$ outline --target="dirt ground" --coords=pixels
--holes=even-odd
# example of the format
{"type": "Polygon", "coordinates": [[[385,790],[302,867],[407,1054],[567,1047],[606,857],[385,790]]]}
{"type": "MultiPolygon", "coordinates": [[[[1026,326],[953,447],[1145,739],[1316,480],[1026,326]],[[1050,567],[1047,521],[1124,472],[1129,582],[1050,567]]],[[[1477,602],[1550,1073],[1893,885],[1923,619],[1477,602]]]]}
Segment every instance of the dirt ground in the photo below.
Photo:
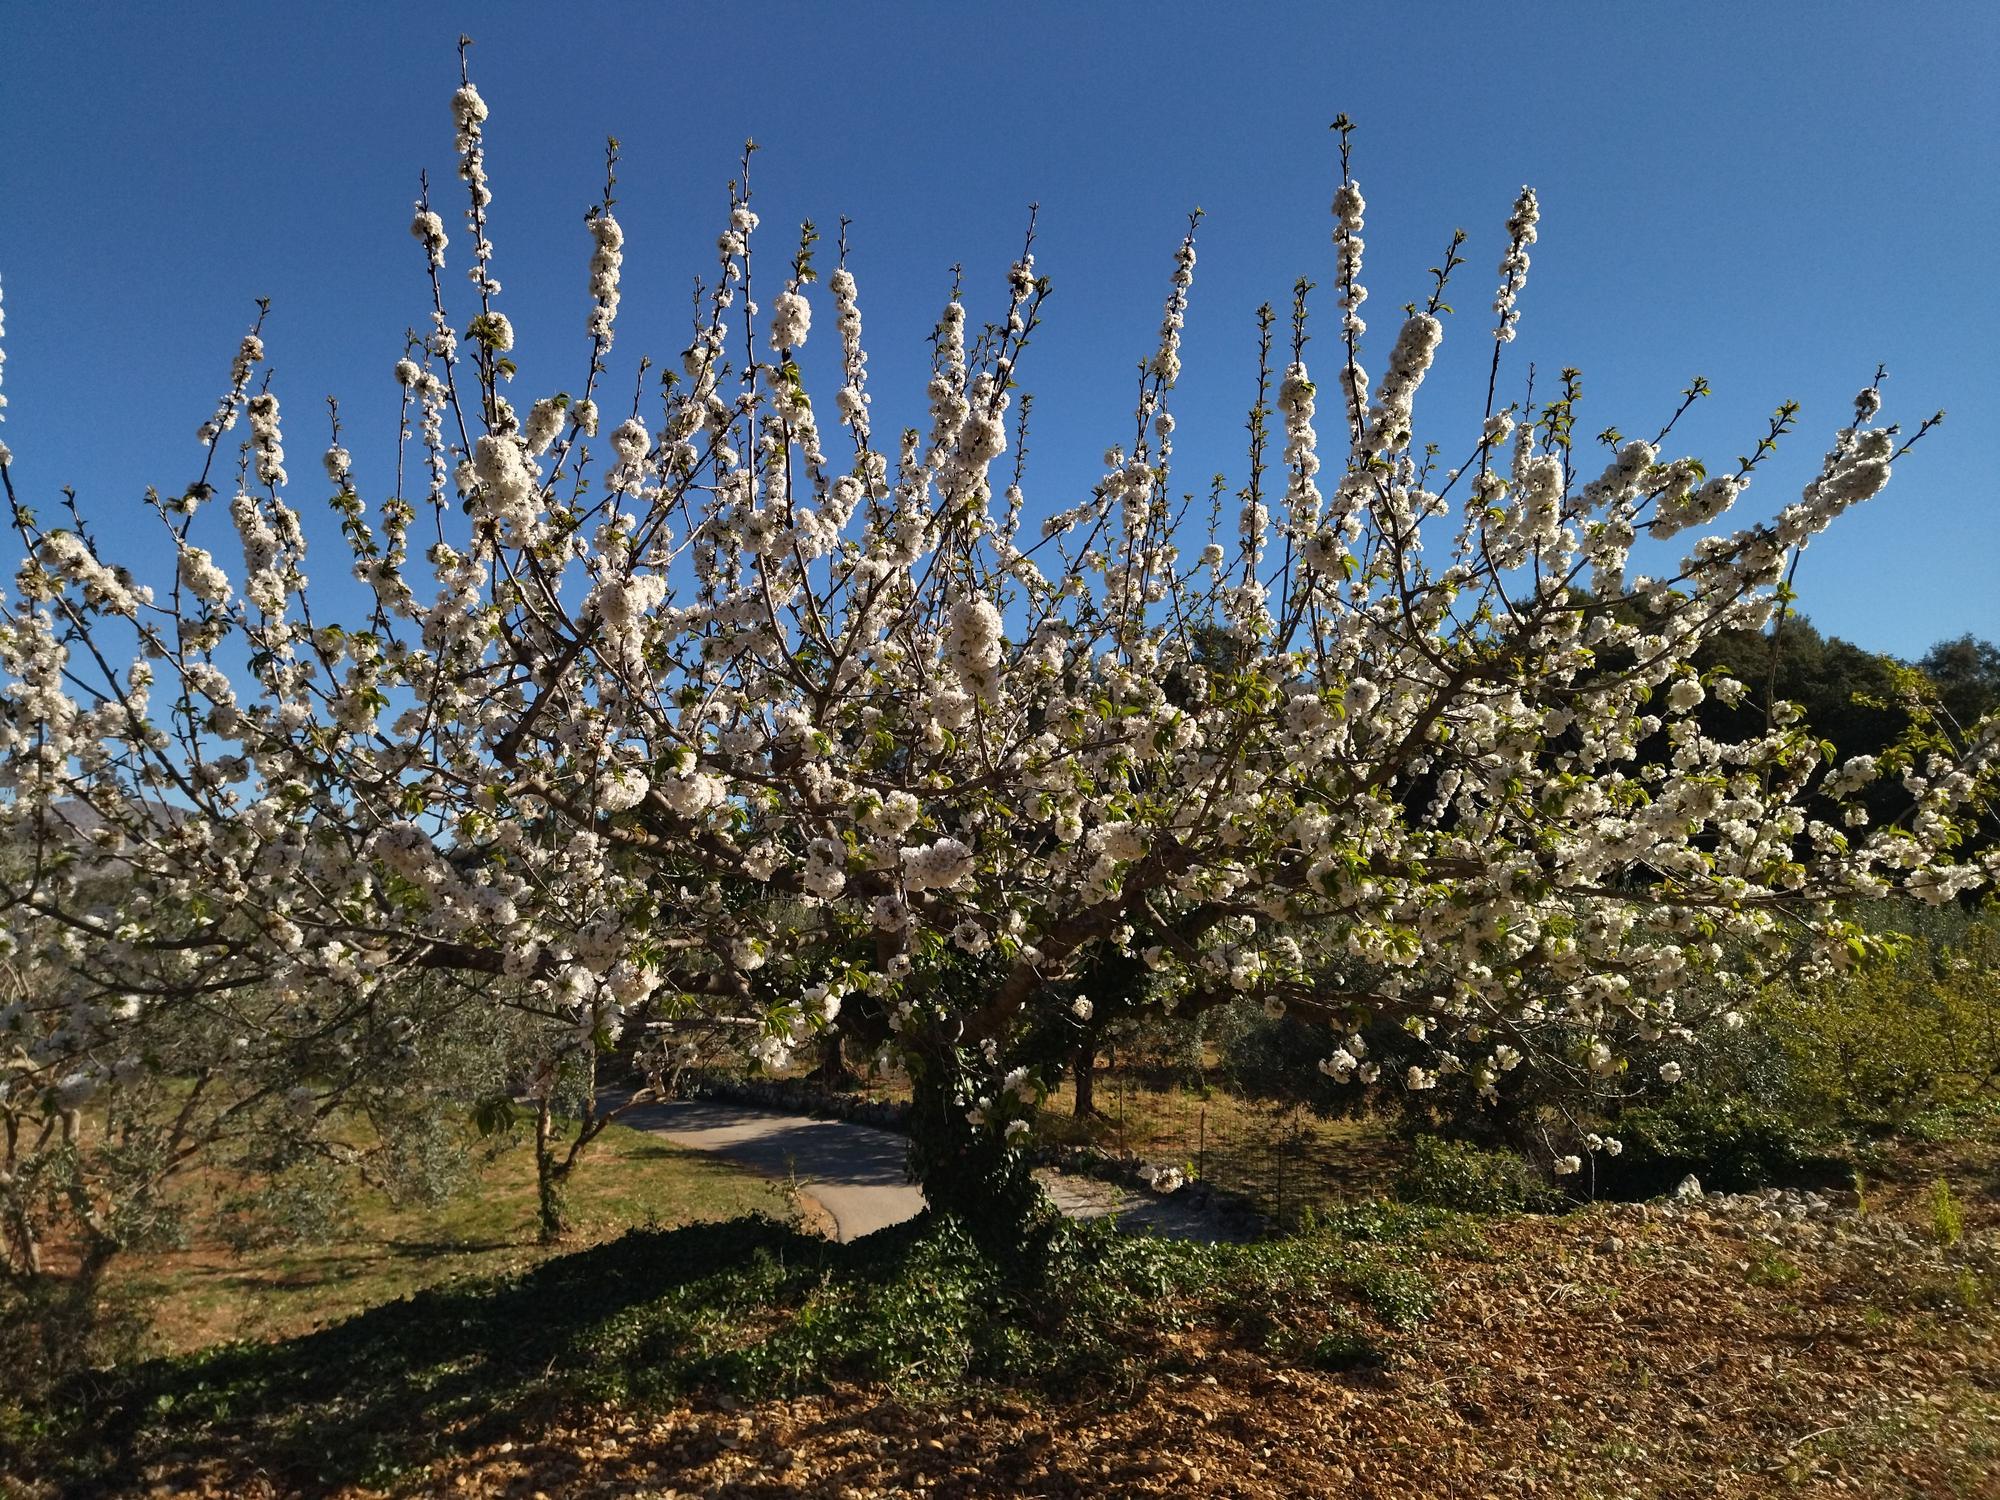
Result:
{"type": "MultiPolygon", "coordinates": [[[[1170,1373],[1135,1392],[1081,1391],[1037,1406],[1001,1395],[943,1406],[910,1405],[868,1388],[766,1403],[703,1402],[655,1412],[604,1410],[579,1414],[445,1463],[403,1492],[439,1495],[749,1497],[1372,1496],[1751,1497],[1755,1496],[2000,1497],[2000,1166],[1989,1147],[1979,1161],[1952,1160],[1964,1237],[1951,1245],[1936,1222],[1933,1163],[1914,1161],[1895,1184],[1871,1188],[1865,1214],[1850,1193],[1799,1210],[1743,1199],[1676,1205],[1606,1205],[1561,1218],[1493,1221],[1486,1251],[1451,1255],[1433,1268],[1442,1294],[1432,1315],[1412,1332],[1391,1336],[1373,1367],[1329,1372],[1271,1358],[1212,1328],[1174,1333],[1170,1373]]],[[[257,1494],[239,1475],[228,1493],[257,1494]]]]}

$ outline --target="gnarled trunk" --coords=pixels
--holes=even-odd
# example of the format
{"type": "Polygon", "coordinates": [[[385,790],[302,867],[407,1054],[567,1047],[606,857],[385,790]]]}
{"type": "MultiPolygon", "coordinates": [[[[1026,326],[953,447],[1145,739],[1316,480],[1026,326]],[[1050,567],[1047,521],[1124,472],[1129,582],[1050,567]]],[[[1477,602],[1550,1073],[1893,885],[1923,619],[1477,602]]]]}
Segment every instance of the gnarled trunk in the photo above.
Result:
{"type": "Polygon", "coordinates": [[[537,1174],[539,1239],[544,1244],[555,1244],[566,1238],[572,1229],[567,1200],[567,1182],[575,1157],[558,1155],[553,1105],[545,1093],[537,1102],[535,1150],[537,1174]]]}
{"type": "Polygon", "coordinates": [[[984,1249],[1004,1264],[1028,1265],[1058,1219],[1032,1176],[1032,1163],[1024,1151],[1010,1148],[1002,1131],[992,1123],[974,1124],[967,1116],[980,1097],[995,1098],[998,1082],[971,1070],[954,1048],[926,1049],[912,1060],[911,1165],[933,1212],[958,1221],[984,1249]]]}
{"type": "Polygon", "coordinates": [[[814,1081],[830,1092],[844,1092],[852,1090],[858,1082],[857,1076],[846,1062],[843,1051],[843,1034],[838,1031],[831,1031],[824,1037],[820,1062],[813,1075],[814,1081]]]}
{"type": "Polygon", "coordinates": [[[1089,1037],[1077,1047],[1073,1062],[1074,1092],[1073,1117],[1079,1120],[1090,1120],[1099,1114],[1095,1104],[1095,1068],[1097,1049],[1095,1037],[1089,1037]]]}

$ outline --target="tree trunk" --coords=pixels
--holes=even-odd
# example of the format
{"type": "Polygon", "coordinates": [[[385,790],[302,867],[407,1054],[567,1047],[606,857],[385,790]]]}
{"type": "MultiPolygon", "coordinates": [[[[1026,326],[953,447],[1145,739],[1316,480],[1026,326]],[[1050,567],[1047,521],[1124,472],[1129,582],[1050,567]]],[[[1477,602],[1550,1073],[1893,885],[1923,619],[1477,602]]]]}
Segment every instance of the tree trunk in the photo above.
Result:
{"type": "Polygon", "coordinates": [[[542,1244],[555,1244],[567,1237],[572,1227],[569,1216],[566,1191],[569,1162],[558,1159],[552,1104],[546,1094],[537,1101],[536,1134],[536,1162],[538,1182],[539,1237],[542,1244]]]}
{"type": "Polygon", "coordinates": [[[1079,1044],[1073,1060],[1074,1091],[1073,1117],[1079,1120],[1090,1120],[1098,1115],[1095,1103],[1095,1076],[1096,1048],[1095,1041],[1093,1037],[1079,1044]]]}
{"type": "Polygon", "coordinates": [[[833,1093],[851,1091],[859,1080],[846,1063],[842,1046],[843,1037],[841,1032],[835,1031],[827,1034],[823,1042],[820,1063],[813,1076],[816,1083],[833,1093]]]}
{"type": "Polygon", "coordinates": [[[912,1056],[911,1165],[933,1213],[956,1221],[989,1255],[1011,1270],[1032,1271],[1042,1259],[1035,1253],[1060,1221],[1032,1177],[1032,1163],[1022,1150],[1010,1149],[997,1122],[975,1125],[966,1118],[977,1097],[998,1098],[998,1081],[968,1070],[953,1048],[944,1048],[912,1056]]]}

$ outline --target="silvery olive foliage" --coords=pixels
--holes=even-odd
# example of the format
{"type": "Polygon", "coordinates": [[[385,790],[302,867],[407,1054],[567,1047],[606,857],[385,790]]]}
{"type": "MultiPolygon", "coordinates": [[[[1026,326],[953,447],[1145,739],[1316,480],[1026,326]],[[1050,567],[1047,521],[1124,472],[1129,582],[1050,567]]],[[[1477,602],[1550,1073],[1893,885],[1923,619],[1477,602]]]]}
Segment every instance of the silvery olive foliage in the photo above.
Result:
{"type": "Polygon", "coordinates": [[[1421,388],[1444,344],[1463,235],[1384,340],[1363,322],[1364,205],[1342,118],[1329,293],[1337,321],[1307,360],[1309,283],[1261,323],[1248,459],[1236,489],[1178,487],[1174,398],[1196,270],[1196,216],[1173,255],[1132,418],[1081,501],[1031,501],[1024,458],[1031,346],[1050,289],[1027,242],[981,323],[956,284],[935,325],[923,425],[880,431],[845,233],[764,251],[746,155],[679,354],[630,398],[608,389],[624,244],[611,184],[584,219],[580,388],[517,348],[488,227],[487,105],[469,80],[452,97],[464,227],[425,193],[411,221],[428,322],[391,366],[404,417],[391,488],[361,485],[337,418],[312,478],[290,472],[302,425],[328,431],[269,379],[260,318],[200,430],[200,477],[148,501],[173,577],[142,585],[76,507],[7,490],[25,554],[0,622],[0,817],[10,960],[24,980],[0,1017],[9,1148],[163,1067],[229,1097],[281,1072],[303,1115],[342,1083],[325,1047],[363,1070],[395,1037],[407,977],[449,971],[565,1027],[558,1053],[627,1044],[657,1069],[700,1039],[768,1064],[866,1010],[881,1041],[945,1099],[948,1130],[1011,1153],[1044,1077],[1021,1039],[1090,1018],[1074,976],[1112,950],[1144,960],[1148,1003],[1183,1012],[1244,997],[1327,1024],[1323,1071],[1375,1083],[1363,1026],[1393,1020],[1424,1048],[1390,1083],[1422,1091],[1451,1076],[1498,1100],[1520,1069],[1616,1079],[1630,1054],[1738,1020],[1732,996],[1783,968],[1819,973],[1867,955],[1845,903],[1901,892],[1939,903],[1993,879],[1997,856],[1957,857],[1959,829],[1993,791],[1996,721],[1902,769],[1902,811],[1869,822],[1856,797],[1885,771],[1866,756],[1837,764],[1782,701],[1739,743],[1703,733],[1704,700],[1759,702],[1760,687],[1693,667],[1694,650],[1717,631],[1772,626],[1800,548],[1882,487],[1916,437],[1882,421],[1879,378],[1860,393],[1813,479],[1765,521],[1733,515],[1796,414],[1783,407],[1747,458],[1715,468],[1674,448],[1675,421],[1707,388],[1695,381],[1651,439],[1574,440],[1577,379],[1508,405],[1499,394],[1541,216],[1526,188],[1506,220],[1491,315],[1465,334],[1490,378],[1481,426],[1420,437],[1421,388]],[[186,1016],[216,1045],[197,1062],[146,1044],[186,1016]],[[301,508],[324,503],[342,540],[309,553],[301,508]],[[117,900],[94,898],[104,861],[119,870],[117,900]],[[1807,816],[1808,797],[1847,809],[1839,823],[1807,816]]]}

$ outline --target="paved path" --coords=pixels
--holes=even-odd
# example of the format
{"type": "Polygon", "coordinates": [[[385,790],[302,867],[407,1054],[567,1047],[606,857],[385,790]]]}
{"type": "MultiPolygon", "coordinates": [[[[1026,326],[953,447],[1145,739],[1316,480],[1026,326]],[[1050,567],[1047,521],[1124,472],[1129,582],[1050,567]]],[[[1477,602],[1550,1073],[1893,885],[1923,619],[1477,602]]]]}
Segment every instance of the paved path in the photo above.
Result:
{"type": "Polygon", "coordinates": [[[1041,1168],[1034,1177],[1061,1213],[1071,1219],[1113,1218],[1122,1231],[1171,1239],[1212,1243],[1224,1240],[1236,1241],[1247,1237],[1244,1225],[1221,1222],[1214,1214],[1197,1211],[1179,1196],[1160,1196],[1084,1174],[1041,1168]]]}
{"type": "MultiPolygon", "coordinates": [[[[637,1105],[619,1117],[620,1124],[662,1136],[681,1146],[716,1152],[776,1177],[790,1179],[832,1219],[835,1239],[846,1242],[916,1216],[926,1206],[921,1190],[906,1179],[907,1137],[866,1125],[780,1114],[714,1101],[668,1101],[637,1105]]],[[[1212,1215],[1200,1213],[1171,1198],[1161,1198],[1084,1176],[1040,1169],[1035,1176],[1064,1215],[1078,1219],[1112,1216],[1127,1230],[1171,1238],[1210,1241],[1228,1234],[1212,1215]]]]}
{"type": "Polygon", "coordinates": [[[619,1124],[661,1135],[679,1145],[716,1152],[776,1177],[796,1179],[804,1193],[824,1208],[834,1222],[835,1238],[844,1243],[915,1216],[925,1207],[922,1191],[905,1178],[907,1138],[886,1130],[847,1122],[768,1113],[728,1104],[696,1100],[641,1104],[619,1117],[619,1124]]]}

